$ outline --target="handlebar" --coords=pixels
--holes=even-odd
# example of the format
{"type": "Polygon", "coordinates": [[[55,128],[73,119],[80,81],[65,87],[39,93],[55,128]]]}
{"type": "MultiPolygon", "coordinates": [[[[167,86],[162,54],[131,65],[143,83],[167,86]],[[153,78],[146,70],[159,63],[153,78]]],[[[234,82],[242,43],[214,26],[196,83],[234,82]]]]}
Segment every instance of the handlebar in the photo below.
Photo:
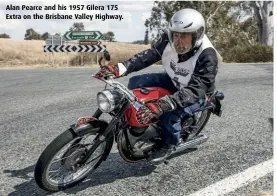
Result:
{"type": "Polygon", "coordinates": [[[137,101],[138,99],[133,93],[133,92],[128,89],[122,84],[119,82],[114,80],[115,78],[113,74],[110,75],[109,74],[107,78],[103,78],[95,77],[95,75],[92,75],[92,77],[93,77],[100,80],[113,87],[116,88],[120,89],[127,97],[131,102],[137,101]]]}
{"type": "MultiPolygon", "coordinates": [[[[148,107],[143,103],[141,103],[138,99],[133,93],[133,91],[131,91],[128,89],[122,84],[121,83],[114,80],[115,78],[113,74],[111,74],[106,77],[108,78],[103,78],[95,77],[93,74],[92,76],[97,79],[98,79],[115,88],[117,88],[121,90],[126,96],[127,98],[136,109],[137,111],[141,106],[145,106],[148,107]]],[[[220,95],[221,99],[224,99],[224,94],[223,96],[216,90],[209,98],[210,101],[214,98],[218,96],[218,94],[220,95]]],[[[103,67],[102,63],[100,62],[104,59],[103,58],[102,56],[98,62],[101,68],[103,67]]]]}
{"type": "MultiPolygon", "coordinates": [[[[122,84],[121,83],[114,80],[115,78],[113,74],[109,74],[107,78],[103,78],[95,77],[95,75],[93,75],[91,76],[102,81],[111,86],[119,89],[125,94],[127,98],[136,109],[137,109],[144,105],[143,103],[139,102],[137,97],[133,94],[133,92],[128,89],[122,84]]],[[[100,68],[103,68],[102,62],[103,58],[102,56],[98,61],[100,68]]]]}

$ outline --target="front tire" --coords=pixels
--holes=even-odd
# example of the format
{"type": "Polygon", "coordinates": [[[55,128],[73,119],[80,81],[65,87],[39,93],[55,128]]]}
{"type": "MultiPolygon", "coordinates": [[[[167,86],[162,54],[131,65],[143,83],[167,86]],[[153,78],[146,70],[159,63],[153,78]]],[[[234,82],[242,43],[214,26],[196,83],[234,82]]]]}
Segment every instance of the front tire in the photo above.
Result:
{"type": "MultiPolygon", "coordinates": [[[[55,156],[62,148],[75,140],[74,146],[79,143],[82,139],[78,136],[78,137],[73,135],[73,130],[67,130],[62,133],[50,143],[40,156],[36,164],[34,174],[35,180],[38,186],[42,189],[51,192],[55,192],[74,186],[85,178],[86,178],[89,173],[94,170],[100,165],[102,161],[106,159],[112,147],[113,143],[113,137],[107,138],[104,142],[100,144],[97,148],[103,144],[102,149],[103,153],[99,156],[94,165],[88,165],[89,167],[80,175],[68,182],[63,182],[65,181],[64,177],[62,183],[55,183],[50,180],[50,175],[52,175],[48,169],[51,163],[55,156]]],[[[83,155],[82,153],[86,153],[85,152],[84,144],[79,146],[81,147],[73,150],[72,151],[73,147],[71,143],[70,150],[66,151],[63,155],[62,161],[61,162],[62,166],[62,170],[69,170],[71,167],[71,160],[76,155],[76,159],[83,155]],[[71,155],[71,159],[67,156],[71,155]],[[67,163],[65,162],[69,159],[69,161],[67,163]],[[67,165],[67,168],[64,166],[67,165]]],[[[92,134],[89,130],[83,132],[81,137],[92,134]]],[[[93,156],[94,152],[93,154],[89,159],[93,156]]],[[[72,179],[74,176],[72,174],[72,179]]],[[[91,161],[94,162],[95,160],[91,161]]]]}

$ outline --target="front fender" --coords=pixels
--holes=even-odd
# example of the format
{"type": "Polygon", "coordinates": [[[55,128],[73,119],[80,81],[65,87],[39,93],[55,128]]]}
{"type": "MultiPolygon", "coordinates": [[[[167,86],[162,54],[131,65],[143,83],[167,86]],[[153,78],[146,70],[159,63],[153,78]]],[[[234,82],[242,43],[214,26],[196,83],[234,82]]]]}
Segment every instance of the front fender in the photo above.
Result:
{"type": "MultiPolygon", "coordinates": [[[[108,124],[107,122],[103,120],[99,120],[95,118],[90,118],[90,120],[85,121],[80,124],[77,123],[70,126],[72,128],[70,129],[69,129],[75,137],[81,137],[90,132],[91,133],[96,135],[98,133],[104,132],[108,126],[108,124]]],[[[107,158],[110,152],[113,145],[113,143],[114,137],[109,137],[108,140],[108,146],[107,144],[103,157],[104,162],[107,158]]]]}
{"type": "Polygon", "coordinates": [[[96,134],[102,132],[104,132],[108,125],[108,123],[107,122],[103,120],[99,120],[95,118],[95,119],[79,124],[77,123],[70,126],[72,131],[75,136],[82,136],[88,133],[88,131],[92,133],[92,134],[96,134]]]}

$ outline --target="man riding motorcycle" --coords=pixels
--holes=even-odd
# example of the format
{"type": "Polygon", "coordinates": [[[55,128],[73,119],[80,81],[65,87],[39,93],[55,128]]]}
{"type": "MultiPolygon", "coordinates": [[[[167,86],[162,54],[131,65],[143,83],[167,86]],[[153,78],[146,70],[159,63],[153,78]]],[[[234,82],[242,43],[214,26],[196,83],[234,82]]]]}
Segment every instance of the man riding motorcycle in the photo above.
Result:
{"type": "Polygon", "coordinates": [[[143,107],[139,109],[137,116],[138,121],[146,124],[158,118],[160,119],[159,123],[162,130],[162,135],[163,147],[158,151],[150,155],[151,162],[156,163],[162,162],[171,155],[173,148],[178,145],[180,136],[181,126],[181,119],[191,113],[204,104],[205,95],[213,93],[215,86],[215,78],[218,71],[219,55],[210,41],[205,34],[205,22],[202,14],[195,10],[187,8],[179,11],[174,14],[171,19],[168,26],[168,30],[162,34],[159,40],[148,49],[141,52],[135,55],[130,59],[117,64],[104,66],[96,75],[104,77],[111,73],[114,74],[115,78],[128,75],[130,73],[141,70],[161,60],[165,70],[163,73],[153,73],[134,76],[130,78],[128,88],[131,89],[154,86],[164,88],[171,92],[172,96],[165,96],[161,98],[154,104],[152,104],[150,109],[143,107]]]}

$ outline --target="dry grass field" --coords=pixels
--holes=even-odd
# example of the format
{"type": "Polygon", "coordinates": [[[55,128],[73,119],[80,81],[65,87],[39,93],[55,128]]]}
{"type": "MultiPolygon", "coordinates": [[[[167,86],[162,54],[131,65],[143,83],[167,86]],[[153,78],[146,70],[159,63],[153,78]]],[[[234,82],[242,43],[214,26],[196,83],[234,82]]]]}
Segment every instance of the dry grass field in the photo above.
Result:
{"type": "MultiPolygon", "coordinates": [[[[0,68],[36,68],[59,67],[72,67],[79,66],[77,67],[97,66],[97,58],[103,57],[103,53],[74,53],[70,52],[66,53],[60,52],[56,52],[52,53],[43,51],[43,46],[45,42],[42,40],[18,40],[6,39],[0,38],[0,68]]],[[[111,55],[111,63],[117,63],[125,60],[131,57],[135,54],[148,48],[150,48],[150,45],[142,45],[122,43],[112,42],[113,43],[105,42],[101,44],[106,44],[107,48],[111,55]]]]}

